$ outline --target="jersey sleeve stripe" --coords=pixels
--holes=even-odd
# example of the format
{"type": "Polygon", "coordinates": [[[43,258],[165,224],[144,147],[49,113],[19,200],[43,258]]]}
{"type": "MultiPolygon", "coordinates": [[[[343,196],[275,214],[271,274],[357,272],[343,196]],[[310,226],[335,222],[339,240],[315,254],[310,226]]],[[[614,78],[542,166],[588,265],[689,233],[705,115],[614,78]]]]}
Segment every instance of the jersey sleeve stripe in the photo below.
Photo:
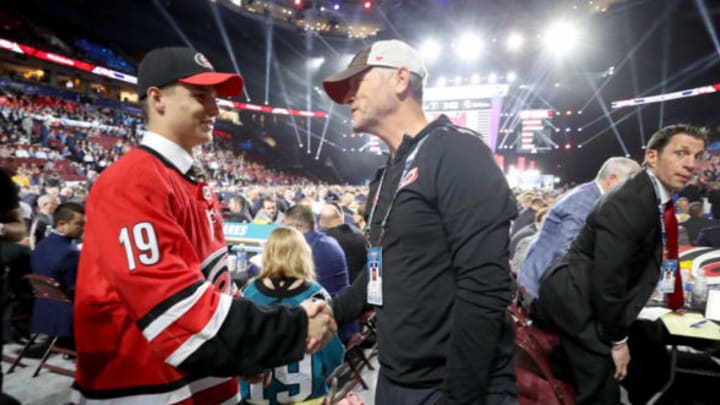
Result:
{"type": "Polygon", "coordinates": [[[205,283],[206,283],[205,279],[196,282],[184,289],[172,295],[157,305],[145,315],[136,322],[137,327],[141,330],[145,329],[159,317],[169,310],[172,307],[179,302],[184,300],[194,295],[199,287],[205,283]]]}
{"type": "Polygon", "coordinates": [[[220,294],[220,300],[213,316],[202,330],[188,339],[169,356],[165,361],[172,366],[177,367],[186,359],[196,351],[202,344],[216,336],[218,331],[224,322],[229,312],[233,301],[232,297],[226,294],[220,294]]]}
{"type": "MultiPolygon", "coordinates": [[[[227,383],[232,378],[216,377],[206,377],[183,385],[172,390],[164,392],[152,393],[137,393],[124,395],[120,394],[111,396],[99,395],[101,396],[86,395],[74,386],[71,395],[71,403],[90,405],[106,405],[111,402],[114,405],[158,404],[170,404],[177,403],[192,397],[193,393],[198,393],[215,386],[227,383]]],[[[239,396],[234,396],[227,401],[237,401],[239,396]]]]}
{"type": "Polygon", "coordinates": [[[204,271],[212,262],[216,260],[221,256],[228,252],[228,249],[225,247],[219,249],[211,254],[206,258],[205,258],[201,264],[201,269],[204,271]]]}
{"type": "Polygon", "coordinates": [[[146,327],[141,330],[146,339],[150,342],[169,326],[176,321],[191,309],[200,299],[211,285],[210,283],[204,281],[193,293],[193,294],[174,304],[163,313],[159,315],[146,327]]]}
{"type": "Polygon", "coordinates": [[[235,405],[239,403],[242,399],[238,393],[238,395],[225,401],[218,405],[235,405]]]}
{"type": "Polygon", "coordinates": [[[206,279],[213,281],[221,271],[229,265],[227,257],[223,257],[222,259],[218,260],[213,264],[208,273],[205,273],[205,271],[203,268],[203,273],[206,274],[206,279]]]}

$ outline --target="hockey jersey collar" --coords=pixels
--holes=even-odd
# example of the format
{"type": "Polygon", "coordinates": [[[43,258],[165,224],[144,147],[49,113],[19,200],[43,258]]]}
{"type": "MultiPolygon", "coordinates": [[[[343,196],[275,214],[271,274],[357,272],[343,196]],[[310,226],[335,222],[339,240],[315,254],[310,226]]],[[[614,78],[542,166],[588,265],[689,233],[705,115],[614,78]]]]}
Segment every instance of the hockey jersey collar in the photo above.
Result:
{"type": "Polygon", "coordinates": [[[189,154],[181,147],[167,138],[157,133],[149,131],[146,131],[142,140],[141,145],[151,149],[156,152],[173,165],[183,174],[187,174],[193,163],[193,157],[189,154]]]}

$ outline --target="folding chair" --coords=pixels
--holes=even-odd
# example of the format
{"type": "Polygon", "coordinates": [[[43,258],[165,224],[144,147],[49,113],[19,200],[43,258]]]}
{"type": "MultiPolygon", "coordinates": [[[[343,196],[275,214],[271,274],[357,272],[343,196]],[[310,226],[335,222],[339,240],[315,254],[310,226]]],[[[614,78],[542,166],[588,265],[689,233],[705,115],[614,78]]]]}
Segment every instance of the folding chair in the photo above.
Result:
{"type": "MultiPolygon", "coordinates": [[[[35,274],[30,274],[23,277],[29,281],[32,287],[33,293],[36,299],[43,299],[67,303],[72,303],[72,300],[66,290],[62,287],[58,281],[51,277],[35,274]]],[[[55,346],[59,337],[53,336],[48,347],[41,358],[39,363],[32,377],[37,377],[41,368],[45,368],[58,374],[74,377],[76,371],[45,363],[51,352],[60,353],[71,356],[76,356],[76,351],[55,346]]],[[[13,372],[15,368],[20,362],[25,355],[27,351],[36,340],[41,333],[34,333],[28,342],[24,347],[7,372],[8,374],[13,372]]]]}
{"type": "Polygon", "coordinates": [[[369,358],[365,355],[364,350],[361,345],[365,338],[362,334],[358,332],[351,336],[351,337],[346,344],[346,350],[345,359],[352,373],[354,379],[361,384],[364,389],[368,389],[368,385],[364,380],[361,375],[362,370],[365,365],[369,370],[374,370],[369,358]]]}
{"type": "Polygon", "coordinates": [[[351,391],[355,384],[345,384],[341,387],[338,387],[341,376],[348,370],[348,363],[343,363],[342,365],[335,369],[331,375],[325,380],[330,389],[326,399],[325,405],[365,405],[356,394],[351,391]]]}

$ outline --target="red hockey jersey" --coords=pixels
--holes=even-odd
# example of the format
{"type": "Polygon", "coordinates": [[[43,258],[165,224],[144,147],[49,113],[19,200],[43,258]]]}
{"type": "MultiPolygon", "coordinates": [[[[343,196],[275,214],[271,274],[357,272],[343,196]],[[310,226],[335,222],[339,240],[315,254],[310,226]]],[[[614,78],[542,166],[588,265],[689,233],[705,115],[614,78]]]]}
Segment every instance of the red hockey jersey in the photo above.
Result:
{"type": "MultiPolygon", "coordinates": [[[[192,181],[171,161],[173,154],[142,146],[131,151],[104,171],[92,188],[86,207],[87,219],[75,294],[75,334],[78,359],[72,400],[77,403],[150,404],[216,404],[237,402],[237,381],[230,376],[256,374],[265,369],[300,360],[304,354],[307,320],[303,310],[296,308],[261,309],[245,299],[231,296],[234,290],[227,268],[227,250],[218,201],[207,184],[192,181]]],[[[169,141],[151,143],[163,147],[169,141]]]]}

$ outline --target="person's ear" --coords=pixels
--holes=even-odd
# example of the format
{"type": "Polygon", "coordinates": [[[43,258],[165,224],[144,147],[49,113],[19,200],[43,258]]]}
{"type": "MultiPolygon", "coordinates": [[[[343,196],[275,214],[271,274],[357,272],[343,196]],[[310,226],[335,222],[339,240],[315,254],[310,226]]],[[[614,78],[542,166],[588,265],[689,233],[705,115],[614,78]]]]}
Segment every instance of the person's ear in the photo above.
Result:
{"type": "Polygon", "coordinates": [[[654,149],[647,149],[645,155],[645,162],[648,167],[653,168],[654,168],[656,162],[658,157],[658,151],[654,149]]]}
{"type": "Polygon", "coordinates": [[[410,91],[410,76],[411,74],[407,68],[400,68],[394,72],[395,85],[395,89],[397,94],[404,97],[408,95],[410,91]]]}
{"type": "Polygon", "coordinates": [[[150,87],[147,91],[147,103],[149,112],[154,111],[161,115],[165,113],[165,99],[161,89],[154,87],[150,87]]]}

